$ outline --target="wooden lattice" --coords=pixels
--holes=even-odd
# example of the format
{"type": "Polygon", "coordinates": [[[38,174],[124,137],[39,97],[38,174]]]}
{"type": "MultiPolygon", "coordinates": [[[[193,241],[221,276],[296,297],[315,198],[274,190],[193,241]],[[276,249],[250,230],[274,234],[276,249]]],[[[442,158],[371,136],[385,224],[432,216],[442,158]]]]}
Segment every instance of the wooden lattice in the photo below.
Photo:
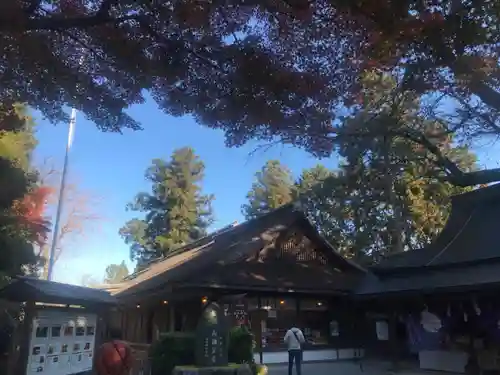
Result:
{"type": "Polygon", "coordinates": [[[326,256],[316,249],[311,241],[299,231],[295,230],[283,234],[276,242],[276,245],[279,249],[279,258],[295,258],[296,262],[312,263],[310,262],[317,263],[324,265],[328,265],[328,260],[326,256]]]}

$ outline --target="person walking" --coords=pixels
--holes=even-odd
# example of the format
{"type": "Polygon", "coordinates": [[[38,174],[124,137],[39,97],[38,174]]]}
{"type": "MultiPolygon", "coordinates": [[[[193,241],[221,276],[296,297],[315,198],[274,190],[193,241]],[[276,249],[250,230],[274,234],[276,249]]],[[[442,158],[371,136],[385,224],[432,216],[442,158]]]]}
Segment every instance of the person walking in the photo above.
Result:
{"type": "Polygon", "coordinates": [[[296,374],[301,375],[302,353],[302,347],[305,342],[305,338],[303,333],[300,329],[296,327],[291,327],[286,333],[284,337],[284,341],[288,348],[288,375],[292,375],[292,371],[294,362],[295,362],[296,374]]]}

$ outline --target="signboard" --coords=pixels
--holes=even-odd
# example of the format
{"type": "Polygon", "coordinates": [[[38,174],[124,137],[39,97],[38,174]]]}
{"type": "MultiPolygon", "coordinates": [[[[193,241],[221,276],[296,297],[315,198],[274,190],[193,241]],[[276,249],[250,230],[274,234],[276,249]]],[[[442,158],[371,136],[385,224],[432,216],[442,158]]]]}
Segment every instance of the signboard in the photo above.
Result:
{"type": "Polygon", "coordinates": [[[378,340],[385,341],[389,340],[389,329],[388,322],[383,320],[380,320],[375,322],[376,326],[376,335],[378,340]]]}
{"type": "Polygon", "coordinates": [[[210,303],[204,310],[198,324],[196,331],[196,365],[201,367],[218,366],[224,366],[228,364],[228,350],[227,346],[228,334],[228,327],[224,311],[217,303],[210,303]]]}
{"type": "Polygon", "coordinates": [[[338,321],[330,321],[330,325],[329,323],[330,329],[330,335],[333,337],[338,337],[339,335],[339,326],[338,321]]]}
{"type": "Polygon", "coordinates": [[[247,306],[245,302],[243,301],[239,301],[232,304],[230,310],[230,318],[231,316],[233,326],[249,325],[248,324],[248,317],[247,306]]]}
{"type": "Polygon", "coordinates": [[[74,311],[68,312],[44,310],[40,310],[34,318],[30,343],[30,349],[27,367],[27,375],[39,374],[56,375],[68,375],[92,370],[97,318],[95,314],[79,313],[74,311]]]}

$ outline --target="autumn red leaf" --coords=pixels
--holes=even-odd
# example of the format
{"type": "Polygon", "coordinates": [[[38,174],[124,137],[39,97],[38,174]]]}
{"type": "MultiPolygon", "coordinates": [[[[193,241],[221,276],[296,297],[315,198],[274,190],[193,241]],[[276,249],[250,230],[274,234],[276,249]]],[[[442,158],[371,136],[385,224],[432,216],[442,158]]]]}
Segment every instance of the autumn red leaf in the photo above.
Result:
{"type": "Polygon", "coordinates": [[[14,205],[14,210],[18,216],[22,225],[28,228],[30,239],[40,245],[44,243],[46,239],[48,230],[46,225],[45,212],[48,197],[55,191],[50,187],[44,186],[40,186],[24,196],[23,199],[18,202],[14,205]]]}

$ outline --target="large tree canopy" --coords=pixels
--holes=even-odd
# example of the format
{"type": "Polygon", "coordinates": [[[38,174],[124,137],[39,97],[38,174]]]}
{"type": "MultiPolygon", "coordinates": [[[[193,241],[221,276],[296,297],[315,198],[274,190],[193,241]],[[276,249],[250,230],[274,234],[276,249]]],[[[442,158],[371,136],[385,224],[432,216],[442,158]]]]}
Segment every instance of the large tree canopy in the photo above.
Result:
{"type": "Polygon", "coordinates": [[[285,204],[298,197],[304,211],[322,235],[326,237],[345,256],[361,261],[377,261],[381,256],[413,248],[420,248],[433,241],[445,225],[449,212],[449,196],[471,189],[454,186],[443,179],[447,173],[436,154],[446,157],[466,172],[476,170],[476,157],[465,147],[456,145],[451,135],[443,134],[440,123],[427,118],[421,110],[422,105],[417,94],[408,92],[394,94],[395,79],[387,75],[370,74],[363,77],[359,100],[362,104],[356,113],[337,128],[340,135],[346,132],[359,134],[358,142],[347,141],[339,143],[340,166],[334,171],[320,165],[303,171],[295,182],[285,166],[276,161],[269,161],[256,175],[257,179],[247,197],[249,202],[243,207],[247,217],[254,217],[285,204]],[[424,135],[436,149],[433,154],[426,148],[402,136],[394,136],[403,133],[410,125],[412,130],[424,135]],[[389,130],[393,136],[386,134],[389,130]]]}
{"type": "Polygon", "coordinates": [[[339,133],[355,132],[361,135],[357,142],[342,142],[339,148],[341,159],[339,170],[328,175],[328,171],[318,168],[303,173],[299,187],[304,207],[320,231],[346,255],[361,260],[377,260],[380,256],[413,248],[420,248],[431,242],[441,231],[449,215],[449,196],[471,189],[454,186],[444,179],[448,171],[439,162],[446,157],[465,172],[476,170],[476,157],[465,147],[454,144],[452,135],[442,133],[440,123],[429,120],[421,110],[421,103],[416,93],[391,94],[395,83],[393,79],[384,75],[368,75],[364,77],[360,98],[363,107],[338,129],[339,133]],[[428,149],[402,136],[390,136],[384,131],[389,131],[394,135],[404,133],[409,126],[430,141],[430,147],[437,149],[432,154],[428,149]]]}
{"type": "MultiPolygon", "coordinates": [[[[128,105],[144,101],[143,91],[149,91],[162,109],[173,115],[193,114],[198,121],[208,126],[224,130],[229,145],[239,145],[251,138],[269,139],[276,135],[284,141],[299,145],[320,156],[329,155],[337,143],[336,120],[339,109],[355,105],[360,85],[360,72],[374,68],[389,71],[399,76],[398,89],[421,93],[438,92],[455,99],[460,106],[460,120],[444,119],[448,131],[471,135],[499,132],[497,117],[500,106],[498,55],[498,25],[500,8],[495,0],[438,0],[432,1],[398,0],[367,1],[363,0],[263,0],[257,1],[229,0],[224,2],[121,0],[13,0],[0,3],[0,47],[2,54],[2,80],[0,84],[0,100],[13,99],[30,103],[54,121],[64,117],[63,106],[68,104],[81,110],[103,130],[137,129],[140,125],[125,112],[128,105]]],[[[447,158],[441,160],[458,185],[472,185],[500,179],[500,171],[463,173],[447,158]]],[[[406,132],[406,136],[427,146],[429,142],[420,134],[406,132]]]]}

